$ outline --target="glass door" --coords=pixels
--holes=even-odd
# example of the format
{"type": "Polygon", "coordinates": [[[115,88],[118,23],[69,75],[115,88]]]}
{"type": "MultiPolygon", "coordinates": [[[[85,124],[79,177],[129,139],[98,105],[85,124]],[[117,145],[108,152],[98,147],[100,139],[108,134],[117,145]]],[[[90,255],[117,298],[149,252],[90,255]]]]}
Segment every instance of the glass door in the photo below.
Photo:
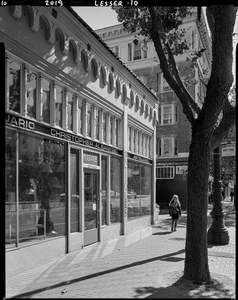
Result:
{"type": "Polygon", "coordinates": [[[94,170],[86,169],[84,171],[84,226],[85,230],[84,235],[84,246],[97,242],[99,237],[98,233],[99,225],[99,188],[98,171],[94,170]]]}
{"type": "Polygon", "coordinates": [[[79,206],[80,202],[79,187],[79,151],[80,150],[71,148],[70,151],[70,179],[69,183],[70,189],[69,187],[70,199],[70,233],[77,232],[79,232],[79,206]]]}

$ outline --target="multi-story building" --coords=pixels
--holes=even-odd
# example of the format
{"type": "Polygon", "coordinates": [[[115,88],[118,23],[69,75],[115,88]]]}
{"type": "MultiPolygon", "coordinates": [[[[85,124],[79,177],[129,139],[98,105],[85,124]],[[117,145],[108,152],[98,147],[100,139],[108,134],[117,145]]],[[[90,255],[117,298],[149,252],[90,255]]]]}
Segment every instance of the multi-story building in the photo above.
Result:
{"type": "MultiPolygon", "coordinates": [[[[96,32],[107,44],[125,63],[136,74],[140,80],[159,96],[160,99],[158,112],[159,118],[157,129],[157,136],[156,155],[157,159],[156,168],[156,202],[162,207],[168,208],[168,203],[174,194],[178,194],[183,208],[186,208],[187,194],[186,172],[188,163],[189,149],[191,138],[191,126],[183,112],[182,105],[177,97],[163,77],[160,67],[159,62],[153,43],[149,42],[145,43],[143,37],[126,32],[121,24],[112,26],[96,30],[96,32]]],[[[202,11],[200,20],[198,21],[197,10],[195,7],[194,12],[183,20],[182,28],[186,29],[186,33],[185,38],[190,45],[190,50],[184,54],[175,57],[182,78],[186,83],[189,91],[200,107],[201,106],[205,95],[205,87],[204,82],[210,71],[211,53],[211,44],[208,30],[205,19],[204,11],[202,11]],[[198,60],[196,68],[191,68],[192,53],[205,48],[204,54],[198,60]]],[[[133,136],[129,131],[128,136],[133,136]]]]}
{"type": "Polygon", "coordinates": [[[81,249],[90,244],[123,235],[130,235],[137,231],[140,237],[151,233],[155,214],[156,129],[158,106],[158,99],[108,47],[90,27],[70,7],[30,6],[5,6],[0,9],[0,40],[2,81],[5,87],[6,143],[5,230],[6,258],[6,273],[13,273],[33,267],[62,254],[81,249]],[[130,129],[133,134],[133,139],[128,140],[127,133],[130,129]]]}

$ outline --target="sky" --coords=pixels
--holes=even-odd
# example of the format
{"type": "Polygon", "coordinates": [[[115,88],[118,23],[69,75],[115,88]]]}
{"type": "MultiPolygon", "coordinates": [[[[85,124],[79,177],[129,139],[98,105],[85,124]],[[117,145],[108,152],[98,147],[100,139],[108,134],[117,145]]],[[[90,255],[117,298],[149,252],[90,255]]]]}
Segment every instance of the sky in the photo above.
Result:
{"type": "Polygon", "coordinates": [[[81,18],[94,30],[101,28],[116,25],[120,23],[117,20],[117,16],[116,12],[109,7],[100,7],[88,6],[90,7],[84,6],[72,6],[72,7],[81,18]]]}

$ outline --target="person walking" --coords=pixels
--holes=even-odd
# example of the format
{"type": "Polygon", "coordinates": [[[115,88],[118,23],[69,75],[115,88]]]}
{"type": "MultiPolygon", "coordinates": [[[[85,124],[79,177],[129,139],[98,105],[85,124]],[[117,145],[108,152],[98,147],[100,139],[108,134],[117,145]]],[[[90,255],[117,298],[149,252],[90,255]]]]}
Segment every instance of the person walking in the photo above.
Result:
{"type": "Polygon", "coordinates": [[[180,204],[178,195],[173,195],[173,196],[169,204],[169,211],[172,218],[171,232],[176,231],[177,223],[177,221],[181,215],[181,204],[180,204]]]}
{"type": "Polygon", "coordinates": [[[233,200],[234,196],[234,192],[232,190],[230,193],[231,203],[233,200]]]}

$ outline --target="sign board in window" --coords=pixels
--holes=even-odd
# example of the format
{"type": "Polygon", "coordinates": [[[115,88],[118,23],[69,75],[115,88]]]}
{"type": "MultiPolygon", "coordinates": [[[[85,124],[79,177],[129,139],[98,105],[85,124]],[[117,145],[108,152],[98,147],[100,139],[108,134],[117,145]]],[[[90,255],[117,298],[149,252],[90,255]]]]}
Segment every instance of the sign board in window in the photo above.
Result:
{"type": "Polygon", "coordinates": [[[83,158],[84,167],[93,168],[98,169],[99,167],[99,155],[90,152],[84,151],[83,158]]]}
{"type": "Polygon", "coordinates": [[[176,166],[176,174],[183,174],[187,172],[188,166],[186,165],[182,165],[184,166],[176,166]]]}

